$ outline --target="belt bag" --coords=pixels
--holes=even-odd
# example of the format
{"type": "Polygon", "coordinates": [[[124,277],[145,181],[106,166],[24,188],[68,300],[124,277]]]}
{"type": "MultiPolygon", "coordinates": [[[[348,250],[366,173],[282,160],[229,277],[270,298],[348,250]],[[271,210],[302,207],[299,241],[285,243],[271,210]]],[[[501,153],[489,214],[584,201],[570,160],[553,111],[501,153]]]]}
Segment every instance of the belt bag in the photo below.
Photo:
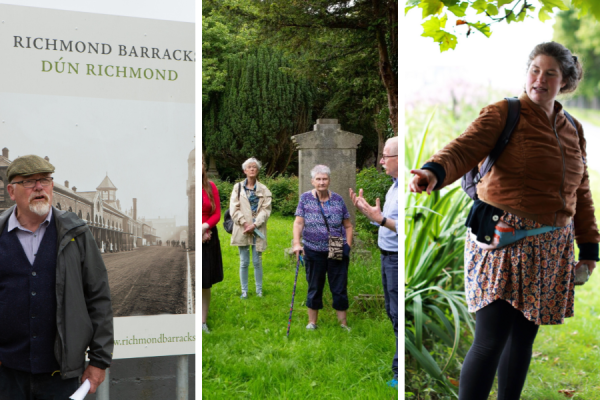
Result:
{"type": "Polygon", "coordinates": [[[527,237],[534,236],[561,229],[561,227],[557,227],[545,226],[540,228],[529,230],[519,230],[512,227],[502,221],[500,221],[495,227],[494,238],[490,244],[483,243],[478,241],[476,235],[469,231],[472,240],[483,250],[494,250],[499,249],[527,237]]]}

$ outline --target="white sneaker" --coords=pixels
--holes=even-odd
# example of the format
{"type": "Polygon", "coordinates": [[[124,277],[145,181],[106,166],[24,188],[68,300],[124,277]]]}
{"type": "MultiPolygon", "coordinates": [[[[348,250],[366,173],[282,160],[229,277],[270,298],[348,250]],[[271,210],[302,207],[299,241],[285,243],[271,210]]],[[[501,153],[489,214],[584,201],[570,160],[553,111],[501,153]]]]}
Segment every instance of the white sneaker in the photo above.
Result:
{"type": "Polygon", "coordinates": [[[209,333],[210,333],[209,329],[206,323],[203,323],[202,326],[202,330],[203,332],[208,334],[209,333]]]}
{"type": "Polygon", "coordinates": [[[306,327],[307,330],[315,330],[319,327],[317,325],[313,323],[309,323],[306,327]]]}
{"type": "Polygon", "coordinates": [[[263,297],[263,295],[262,290],[257,290],[256,295],[258,297],[263,297]]]}
{"type": "Polygon", "coordinates": [[[346,325],[340,324],[341,328],[342,328],[349,332],[351,331],[351,328],[350,327],[346,325]]]}
{"type": "Polygon", "coordinates": [[[247,291],[242,291],[242,293],[240,297],[242,299],[248,299],[248,296],[247,291]]]}

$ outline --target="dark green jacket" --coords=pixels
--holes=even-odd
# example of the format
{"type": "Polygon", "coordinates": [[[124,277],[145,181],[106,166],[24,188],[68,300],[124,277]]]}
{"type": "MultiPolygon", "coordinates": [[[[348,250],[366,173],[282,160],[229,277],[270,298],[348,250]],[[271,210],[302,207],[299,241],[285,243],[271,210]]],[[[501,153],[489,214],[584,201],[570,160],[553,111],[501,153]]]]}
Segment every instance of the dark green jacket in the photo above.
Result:
{"type": "MultiPolygon", "coordinates": [[[[54,347],[56,359],[61,367],[60,372],[63,379],[73,378],[83,374],[85,363],[85,353],[87,349],[91,365],[101,368],[110,367],[114,344],[113,317],[107,271],[96,243],[87,225],[73,213],[59,210],[52,207],[58,235],[56,268],[57,334],[54,347]]],[[[16,206],[14,206],[0,215],[0,236],[4,227],[16,206]]]]}

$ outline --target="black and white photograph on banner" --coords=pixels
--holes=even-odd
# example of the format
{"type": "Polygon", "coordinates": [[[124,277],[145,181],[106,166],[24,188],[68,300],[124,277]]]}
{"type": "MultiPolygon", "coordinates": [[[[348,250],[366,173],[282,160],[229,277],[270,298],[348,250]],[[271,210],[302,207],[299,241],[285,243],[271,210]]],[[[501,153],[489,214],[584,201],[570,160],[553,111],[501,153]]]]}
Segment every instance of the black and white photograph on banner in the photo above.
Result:
{"type": "MultiPolygon", "coordinates": [[[[20,239],[28,227],[21,219],[43,202],[49,227],[54,220],[57,228],[37,231],[37,226],[30,232],[33,238],[40,236],[38,250],[34,240],[28,285],[34,285],[41,252],[48,232],[58,231],[56,282],[47,284],[47,291],[30,292],[31,298],[56,297],[55,314],[59,336],[48,330],[48,343],[61,340],[67,350],[80,328],[87,332],[87,314],[91,321],[92,341],[84,343],[90,365],[84,370],[85,350],[75,364],[66,349],[61,357],[49,347],[48,364],[40,368],[35,357],[23,366],[10,360],[10,344],[0,342],[0,372],[12,369],[27,373],[46,372],[55,357],[58,363],[51,378],[63,382],[68,378],[83,383],[89,378],[90,388],[81,389],[93,399],[124,398],[140,398],[142,391],[152,400],[193,394],[194,382],[188,375],[188,355],[195,353],[195,110],[195,69],[194,2],[177,0],[172,6],[183,8],[175,13],[163,6],[135,1],[88,5],[67,1],[40,2],[33,0],[16,0],[0,4],[0,183],[0,221],[7,231],[0,234],[0,251],[12,237],[11,228],[20,239]],[[100,295],[91,277],[102,280],[106,330],[100,332],[93,300],[100,295]],[[77,322],[63,316],[63,307],[88,310],[77,322]],[[62,231],[74,225],[84,234],[63,241],[62,231]],[[86,371],[94,366],[107,371],[104,379],[96,379],[86,371]],[[70,305],[74,291],[82,293],[83,304],[70,305]],[[96,345],[106,350],[107,358],[97,355],[96,345]],[[72,279],[82,279],[83,287],[72,286],[72,279]],[[75,269],[80,260],[81,273],[75,269]]],[[[10,271],[0,271],[0,305],[6,300],[2,298],[10,271]]],[[[0,375],[0,400],[6,387],[0,375]]],[[[23,336],[36,338],[39,333],[30,331],[23,336]]],[[[34,351],[34,338],[25,343],[34,351]]],[[[13,252],[0,253],[0,257],[12,257],[13,252]]]]}

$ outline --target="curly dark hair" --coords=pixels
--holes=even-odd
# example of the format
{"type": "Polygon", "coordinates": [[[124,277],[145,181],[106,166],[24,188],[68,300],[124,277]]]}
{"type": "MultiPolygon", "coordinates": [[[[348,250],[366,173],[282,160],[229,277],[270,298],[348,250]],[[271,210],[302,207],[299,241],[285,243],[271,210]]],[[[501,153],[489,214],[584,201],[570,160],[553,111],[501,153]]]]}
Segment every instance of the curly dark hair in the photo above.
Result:
{"type": "Polygon", "coordinates": [[[577,56],[574,56],[571,51],[561,44],[553,41],[551,42],[545,42],[537,45],[529,55],[529,58],[527,64],[527,70],[528,70],[532,61],[539,55],[544,55],[552,57],[556,60],[560,67],[563,78],[566,83],[564,87],[560,89],[560,93],[570,93],[575,91],[579,83],[583,77],[583,67],[577,56]]]}

